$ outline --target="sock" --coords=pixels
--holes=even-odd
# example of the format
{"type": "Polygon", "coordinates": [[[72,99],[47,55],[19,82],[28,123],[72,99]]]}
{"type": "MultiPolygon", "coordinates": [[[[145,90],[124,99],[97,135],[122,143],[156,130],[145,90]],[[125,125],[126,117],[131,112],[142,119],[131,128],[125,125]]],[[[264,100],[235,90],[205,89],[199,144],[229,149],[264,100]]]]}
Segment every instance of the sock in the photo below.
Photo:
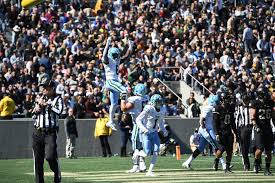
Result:
{"type": "Polygon", "coordinates": [[[201,153],[199,149],[196,149],[193,153],[192,155],[194,159],[201,153]]]}
{"type": "Polygon", "coordinates": [[[269,171],[270,171],[270,166],[271,164],[267,158],[265,158],[266,166],[266,170],[269,171]]]}
{"type": "Polygon", "coordinates": [[[219,165],[218,164],[220,160],[219,158],[215,158],[214,163],[215,161],[215,165],[219,165]]]}
{"type": "Polygon", "coordinates": [[[225,163],[223,157],[220,158],[220,163],[224,166],[225,163]]]}
{"type": "Polygon", "coordinates": [[[115,113],[117,106],[118,105],[110,105],[109,114],[110,112],[109,117],[109,122],[112,123],[113,123],[113,121],[115,113]]]}
{"type": "Polygon", "coordinates": [[[151,163],[149,167],[148,172],[152,172],[153,168],[154,168],[154,164],[151,163]]]}
{"type": "Polygon", "coordinates": [[[187,164],[191,164],[192,162],[195,158],[194,158],[192,154],[186,161],[187,164]]]}

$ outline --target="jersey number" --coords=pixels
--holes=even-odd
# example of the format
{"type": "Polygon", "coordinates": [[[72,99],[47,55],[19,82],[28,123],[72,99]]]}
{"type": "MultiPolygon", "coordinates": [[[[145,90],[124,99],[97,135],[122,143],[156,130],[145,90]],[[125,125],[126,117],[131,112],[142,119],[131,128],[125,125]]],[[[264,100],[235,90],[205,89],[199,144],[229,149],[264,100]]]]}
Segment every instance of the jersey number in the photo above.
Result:
{"type": "Polygon", "coordinates": [[[268,110],[263,109],[259,109],[259,119],[261,120],[270,119],[271,117],[271,109],[266,109],[268,110]]]}
{"type": "Polygon", "coordinates": [[[225,125],[226,124],[230,124],[230,115],[228,114],[226,114],[224,120],[225,125]]]}

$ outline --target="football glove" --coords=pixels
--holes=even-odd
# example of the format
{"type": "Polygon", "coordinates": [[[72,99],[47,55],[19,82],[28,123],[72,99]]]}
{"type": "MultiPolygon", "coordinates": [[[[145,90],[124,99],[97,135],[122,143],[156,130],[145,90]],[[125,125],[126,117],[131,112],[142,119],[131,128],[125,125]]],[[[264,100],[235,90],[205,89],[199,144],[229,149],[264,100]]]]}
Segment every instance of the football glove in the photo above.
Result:
{"type": "Polygon", "coordinates": [[[122,100],[126,100],[127,98],[127,93],[125,92],[126,93],[121,93],[120,96],[121,101],[122,100]]]}

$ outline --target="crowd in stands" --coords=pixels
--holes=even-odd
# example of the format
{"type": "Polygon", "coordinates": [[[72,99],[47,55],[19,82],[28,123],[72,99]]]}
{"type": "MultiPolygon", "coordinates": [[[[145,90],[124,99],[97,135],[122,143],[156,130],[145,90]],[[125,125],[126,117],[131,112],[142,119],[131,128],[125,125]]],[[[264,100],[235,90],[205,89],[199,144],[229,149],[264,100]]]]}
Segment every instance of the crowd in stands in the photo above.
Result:
{"type": "MultiPolygon", "coordinates": [[[[99,109],[108,114],[109,101],[108,92],[104,87],[104,68],[101,60],[104,47],[108,36],[112,36],[116,43],[122,50],[126,50],[128,39],[134,43],[134,49],[130,56],[122,59],[122,63],[119,67],[119,74],[121,82],[131,91],[131,87],[137,83],[145,83],[148,89],[148,96],[159,92],[164,96],[167,107],[168,115],[176,115],[180,113],[180,105],[175,97],[163,86],[153,81],[155,77],[165,81],[177,81],[181,79],[180,67],[184,68],[183,79],[191,85],[191,75],[213,92],[222,89],[229,89],[236,93],[244,92],[249,90],[253,93],[261,82],[270,91],[274,91],[275,25],[275,2],[271,0],[253,2],[237,1],[237,6],[234,6],[234,1],[220,1],[216,3],[206,0],[191,1],[171,0],[153,0],[147,1],[135,0],[111,0],[99,2],[84,0],[75,1],[57,0],[52,2],[46,1],[31,9],[22,9],[8,1],[0,1],[0,21],[2,25],[0,29],[0,77],[1,95],[6,92],[11,93],[16,105],[16,113],[23,113],[30,118],[32,105],[39,92],[38,84],[42,78],[50,77],[57,83],[56,92],[64,98],[66,108],[75,108],[77,118],[94,117],[99,117],[99,109]]],[[[65,117],[68,110],[64,110],[63,118],[65,117]]],[[[195,85],[199,90],[201,86],[195,85]]]]}

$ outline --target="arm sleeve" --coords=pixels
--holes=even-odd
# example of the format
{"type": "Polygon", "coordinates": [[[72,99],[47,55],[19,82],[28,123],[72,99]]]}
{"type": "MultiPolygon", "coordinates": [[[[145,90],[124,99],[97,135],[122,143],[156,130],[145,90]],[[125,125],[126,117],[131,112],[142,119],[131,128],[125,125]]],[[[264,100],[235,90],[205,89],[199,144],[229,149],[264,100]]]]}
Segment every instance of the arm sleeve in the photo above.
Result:
{"type": "Polygon", "coordinates": [[[53,104],[51,110],[58,115],[62,115],[61,114],[63,110],[63,102],[61,97],[57,97],[59,98],[55,99],[53,104]]]}
{"type": "Polygon", "coordinates": [[[214,129],[218,135],[220,132],[219,124],[220,120],[220,114],[217,109],[218,108],[214,108],[213,111],[213,119],[214,123],[213,127],[214,125],[214,129]]]}
{"type": "Polygon", "coordinates": [[[142,132],[146,131],[147,129],[142,122],[145,118],[146,120],[149,111],[145,108],[144,109],[141,113],[140,113],[136,119],[137,126],[141,129],[142,132]]]}
{"type": "Polygon", "coordinates": [[[107,55],[108,53],[109,46],[111,41],[110,38],[108,38],[106,44],[105,48],[104,49],[102,59],[103,59],[103,63],[107,63],[108,61],[107,55]]]}

